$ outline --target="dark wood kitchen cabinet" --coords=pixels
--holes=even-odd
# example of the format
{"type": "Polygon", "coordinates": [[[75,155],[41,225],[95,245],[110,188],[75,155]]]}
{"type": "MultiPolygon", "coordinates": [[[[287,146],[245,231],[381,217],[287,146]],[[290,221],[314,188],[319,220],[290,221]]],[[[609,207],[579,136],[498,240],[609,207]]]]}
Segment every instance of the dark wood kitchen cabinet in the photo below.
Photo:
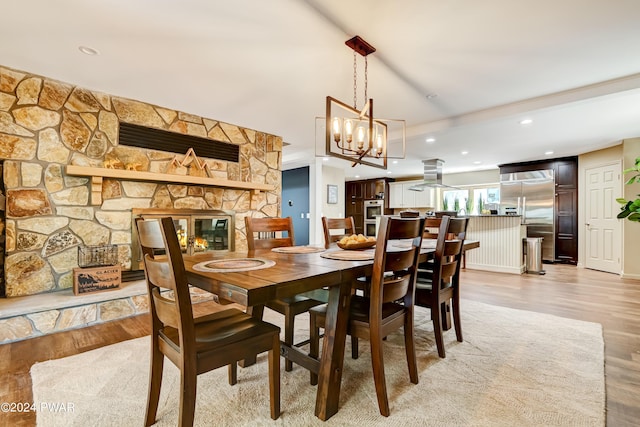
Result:
{"type": "Polygon", "coordinates": [[[356,234],[364,234],[364,188],[363,181],[349,181],[345,183],[346,190],[345,193],[345,217],[352,216],[354,219],[356,234]]]}
{"type": "Polygon", "coordinates": [[[578,221],[577,217],[578,207],[578,161],[577,156],[548,160],[500,165],[500,174],[547,169],[554,170],[555,192],[554,215],[555,227],[555,261],[576,265],[578,258],[578,221]]]}
{"type": "Polygon", "coordinates": [[[556,261],[573,264],[577,264],[577,250],[578,228],[577,224],[578,200],[578,191],[577,187],[578,179],[578,173],[577,160],[559,160],[555,162],[554,172],[556,192],[555,193],[555,224],[556,234],[555,238],[556,250],[556,261]]]}
{"type": "Polygon", "coordinates": [[[376,179],[353,181],[349,181],[345,183],[345,217],[353,216],[355,224],[356,233],[360,234],[364,234],[364,222],[365,218],[364,205],[365,200],[384,199],[384,214],[392,214],[388,207],[388,182],[393,180],[380,178],[376,179]]]}
{"type": "Polygon", "coordinates": [[[375,180],[369,180],[363,181],[364,199],[367,200],[380,199],[384,199],[387,192],[386,189],[386,179],[377,179],[375,180]]]}

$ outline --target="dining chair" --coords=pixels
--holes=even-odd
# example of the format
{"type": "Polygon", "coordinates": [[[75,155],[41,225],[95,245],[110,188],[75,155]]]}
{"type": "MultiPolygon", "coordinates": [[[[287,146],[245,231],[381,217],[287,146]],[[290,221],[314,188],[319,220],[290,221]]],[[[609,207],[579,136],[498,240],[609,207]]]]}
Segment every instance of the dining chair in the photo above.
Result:
{"type": "MultiPolygon", "coordinates": [[[[368,296],[353,295],[351,299],[347,332],[350,336],[370,340],[373,374],[380,413],[384,416],[390,415],[384,370],[383,339],[396,329],[403,328],[406,355],[411,383],[418,384],[418,378],[414,340],[413,316],[414,312],[414,288],[424,226],[424,218],[402,219],[382,216],[376,246],[368,296]]],[[[325,326],[327,305],[310,309],[310,355],[318,358],[319,348],[319,329],[325,326]]],[[[311,384],[317,384],[317,375],[311,373],[311,384]]]]}
{"type": "Polygon", "coordinates": [[[325,248],[328,249],[332,243],[339,241],[343,236],[355,234],[355,223],[353,217],[339,218],[328,218],[323,216],[322,220],[325,242],[325,248]],[[336,230],[341,230],[338,234],[331,232],[336,230]]]}
{"type": "MultiPolygon", "coordinates": [[[[292,217],[280,218],[269,217],[263,218],[257,218],[245,217],[245,221],[248,250],[250,254],[259,249],[271,249],[279,247],[294,246],[295,242],[292,217]]],[[[294,295],[296,296],[277,299],[271,301],[266,304],[267,307],[283,315],[285,319],[285,330],[284,343],[290,346],[294,346],[294,327],[295,317],[300,314],[306,312],[311,308],[324,303],[321,301],[316,300],[300,295],[294,295]]],[[[285,358],[285,371],[291,371],[293,367],[293,363],[289,360],[285,358]]]]}
{"type": "Polygon", "coordinates": [[[268,351],[268,360],[271,419],[277,419],[280,414],[280,392],[279,327],[256,319],[235,308],[226,308],[194,319],[183,257],[172,218],[166,217],[160,219],[146,220],[137,217],[136,224],[143,255],[152,327],[151,334],[151,352],[149,386],[145,425],[150,426],[156,422],[165,356],[180,369],[180,392],[179,427],[193,426],[195,410],[197,382],[197,375],[227,365],[230,385],[237,384],[237,361],[268,351]]]}
{"type": "Polygon", "coordinates": [[[227,234],[228,231],[227,228],[228,219],[218,219],[215,224],[213,232],[213,239],[214,249],[224,249],[228,246],[226,244],[228,239],[227,234]]]}
{"type": "Polygon", "coordinates": [[[442,218],[443,217],[427,217],[425,220],[425,226],[423,236],[424,239],[437,239],[442,218]]]}
{"type": "Polygon", "coordinates": [[[442,358],[446,357],[443,338],[443,326],[449,315],[448,310],[451,306],[457,341],[463,342],[460,314],[460,270],[464,244],[469,218],[451,218],[445,215],[441,221],[431,270],[418,270],[415,294],[415,305],[430,308],[438,354],[442,358]]]}

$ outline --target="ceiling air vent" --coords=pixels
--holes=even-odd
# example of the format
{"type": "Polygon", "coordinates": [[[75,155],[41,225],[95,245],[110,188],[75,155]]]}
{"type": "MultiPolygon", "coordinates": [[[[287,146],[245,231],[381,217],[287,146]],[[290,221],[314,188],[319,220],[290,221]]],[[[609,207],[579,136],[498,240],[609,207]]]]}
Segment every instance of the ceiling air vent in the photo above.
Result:
{"type": "Polygon", "coordinates": [[[232,162],[239,162],[239,146],[234,144],[205,138],[188,135],[121,122],[119,125],[119,144],[129,146],[148,149],[182,154],[186,154],[191,147],[197,156],[206,158],[222,160],[232,162]]]}

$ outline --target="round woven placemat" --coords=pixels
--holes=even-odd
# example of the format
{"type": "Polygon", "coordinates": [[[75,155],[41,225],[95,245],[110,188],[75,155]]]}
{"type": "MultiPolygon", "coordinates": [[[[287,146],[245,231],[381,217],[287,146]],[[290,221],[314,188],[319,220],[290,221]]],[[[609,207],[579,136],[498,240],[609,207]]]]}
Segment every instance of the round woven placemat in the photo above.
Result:
{"type": "Polygon", "coordinates": [[[193,267],[194,270],[205,272],[237,272],[255,270],[267,268],[275,265],[275,261],[258,258],[240,258],[236,259],[223,259],[211,261],[207,261],[196,264],[193,267]]]}
{"type": "Polygon", "coordinates": [[[355,250],[347,250],[326,252],[321,254],[320,256],[326,258],[338,260],[356,261],[369,260],[373,260],[375,254],[374,250],[363,250],[359,251],[355,250]]]}
{"type": "Polygon", "coordinates": [[[300,254],[313,253],[322,252],[326,250],[325,248],[310,246],[288,246],[284,247],[279,247],[271,249],[274,252],[281,253],[296,254],[300,254]]]}

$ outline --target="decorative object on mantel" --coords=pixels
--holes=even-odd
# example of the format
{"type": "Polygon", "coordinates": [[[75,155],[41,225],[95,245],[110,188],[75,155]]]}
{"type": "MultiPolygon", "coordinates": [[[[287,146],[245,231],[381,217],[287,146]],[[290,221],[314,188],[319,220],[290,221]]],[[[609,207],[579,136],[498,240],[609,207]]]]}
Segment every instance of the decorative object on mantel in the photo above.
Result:
{"type": "Polygon", "coordinates": [[[212,174],[206,162],[199,159],[195,153],[194,148],[189,148],[181,162],[177,156],[174,157],[167,167],[166,173],[176,173],[176,168],[186,168],[187,172],[187,175],[191,176],[208,177],[212,177],[212,174]]]}
{"type": "Polygon", "coordinates": [[[326,96],[326,115],[324,119],[326,150],[324,155],[336,157],[352,162],[352,167],[361,164],[383,169],[387,169],[387,158],[405,158],[405,120],[374,118],[373,105],[373,99],[367,98],[368,68],[367,56],[377,50],[357,35],[344,43],[353,50],[354,64],[354,80],[353,87],[354,93],[353,108],[342,102],[330,96],[326,96]],[[357,54],[363,55],[365,64],[364,93],[365,104],[360,111],[357,107],[357,54]],[[389,153],[389,142],[391,137],[401,142],[402,154],[397,156],[389,153]]]}

